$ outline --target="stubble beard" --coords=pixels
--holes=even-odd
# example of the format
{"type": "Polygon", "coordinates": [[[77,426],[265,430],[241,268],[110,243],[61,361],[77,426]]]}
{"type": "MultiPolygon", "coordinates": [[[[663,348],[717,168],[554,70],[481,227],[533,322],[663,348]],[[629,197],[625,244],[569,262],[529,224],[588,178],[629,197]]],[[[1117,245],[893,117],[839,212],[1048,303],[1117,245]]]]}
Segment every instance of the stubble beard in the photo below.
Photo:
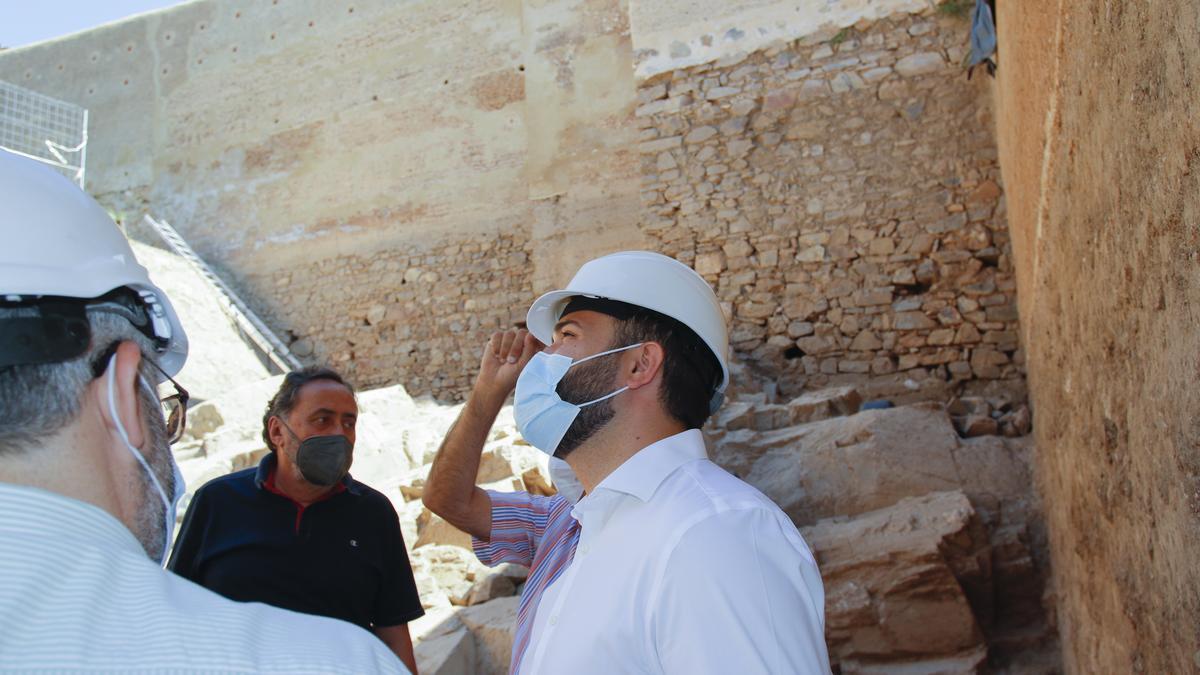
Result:
{"type": "MultiPolygon", "coordinates": [[[[137,514],[135,536],[150,559],[157,561],[163,550],[164,544],[174,533],[165,531],[165,520],[166,507],[145,470],[139,464],[134,488],[143,495],[142,505],[137,514]]],[[[169,499],[173,496],[175,489],[175,478],[168,459],[171,451],[159,402],[155,399],[149,399],[145,392],[140,392],[139,397],[148,433],[144,447],[148,450],[143,455],[169,499]]]]}
{"type": "MultiPolygon", "coordinates": [[[[558,385],[557,392],[562,400],[574,404],[585,403],[605,396],[620,388],[614,382],[619,363],[618,359],[603,357],[568,372],[558,385]]],[[[567,456],[592,437],[610,422],[615,414],[612,404],[612,398],[582,408],[564,435],[554,453],[555,457],[565,460],[567,456]]]]}

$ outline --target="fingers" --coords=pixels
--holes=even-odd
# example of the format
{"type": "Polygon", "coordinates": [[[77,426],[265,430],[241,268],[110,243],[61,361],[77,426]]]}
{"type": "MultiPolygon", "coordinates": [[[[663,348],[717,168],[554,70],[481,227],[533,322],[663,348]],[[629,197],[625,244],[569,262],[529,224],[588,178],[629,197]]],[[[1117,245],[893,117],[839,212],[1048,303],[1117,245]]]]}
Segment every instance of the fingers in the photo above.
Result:
{"type": "Polygon", "coordinates": [[[517,336],[517,332],[513,330],[508,330],[503,333],[499,350],[496,355],[500,360],[512,362],[510,355],[513,345],[516,341],[517,336]]]}
{"type": "Polygon", "coordinates": [[[541,344],[526,329],[510,329],[510,330],[493,332],[484,351],[486,357],[490,357],[500,362],[515,363],[532,356],[536,351],[541,349],[541,344]],[[529,352],[531,343],[539,346],[533,352],[529,352]]]}
{"type": "Polygon", "coordinates": [[[546,346],[531,333],[526,332],[521,343],[522,348],[519,361],[522,368],[531,360],[534,355],[544,349],[546,346]]]}
{"type": "Polygon", "coordinates": [[[513,333],[513,340],[507,355],[507,359],[508,363],[517,363],[522,357],[526,343],[530,335],[526,329],[519,329],[513,333]]]}
{"type": "Polygon", "coordinates": [[[500,355],[501,343],[504,335],[504,331],[495,331],[491,335],[484,352],[484,356],[499,359],[500,355]]]}

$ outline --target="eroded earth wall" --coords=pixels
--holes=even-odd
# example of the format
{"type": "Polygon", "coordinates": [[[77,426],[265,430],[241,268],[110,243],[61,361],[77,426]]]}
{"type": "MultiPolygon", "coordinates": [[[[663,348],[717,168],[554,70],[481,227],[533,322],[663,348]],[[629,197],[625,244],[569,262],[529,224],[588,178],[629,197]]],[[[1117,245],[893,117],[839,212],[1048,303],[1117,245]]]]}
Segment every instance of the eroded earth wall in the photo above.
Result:
{"type": "Polygon", "coordinates": [[[1200,91],[1195,78],[1200,69],[1200,5],[1186,2],[1131,3],[999,2],[998,141],[1009,201],[1031,396],[1036,416],[1037,474],[1047,516],[1065,666],[1074,673],[1182,673],[1200,670],[1200,568],[1195,559],[1200,546],[1200,388],[1200,274],[1200,91]]]}

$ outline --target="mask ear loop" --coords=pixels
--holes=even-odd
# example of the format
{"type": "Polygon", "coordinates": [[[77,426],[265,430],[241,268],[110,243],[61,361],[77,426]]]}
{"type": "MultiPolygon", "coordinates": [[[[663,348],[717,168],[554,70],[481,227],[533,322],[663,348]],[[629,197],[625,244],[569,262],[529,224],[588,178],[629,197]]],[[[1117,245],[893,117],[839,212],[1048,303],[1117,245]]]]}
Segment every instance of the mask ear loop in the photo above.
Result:
{"type": "MultiPolygon", "coordinates": [[[[602,352],[579,360],[572,363],[573,366],[586,361],[603,356],[632,349],[643,345],[645,343],[637,343],[635,344],[602,352]]],[[[577,407],[582,408],[602,402],[629,390],[629,386],[625,386],[609,394],[586,403],[576,404],[577,407]]]]}
{"type": "Polygon", "coordinates": [[[580,409],[609,399],[629,390],[629,386],[625,386],[607,395],[586,403],[576,404],[580,409]]]}
{"type": "Polygon", "coordinates": [[[303,440],[298,437],[298,436],[283,419],[280,415],[274,415],[275,419],[277,419],[294,439],[299,443],[303,440]]]}
{"type": "Polygon", "coordinates": [[[645,343],[637,343],[635,344],[619,348],[612,349],[592,355],[573,361],[571,365],[574,366],[588,361],[597,358],[607,355],[632,349],[643,345],[645,343]]]}
{"type": "Polygon", "coordinates": [[[142,453],[132,446],[126,430],[120,418],[115,409],[115,363],[116,353],[110,358],[107,377],[107,399],[114,422],[120,437],[149,476],[155,488],[165,500],[165,492],[157,478],[142,453]]]}

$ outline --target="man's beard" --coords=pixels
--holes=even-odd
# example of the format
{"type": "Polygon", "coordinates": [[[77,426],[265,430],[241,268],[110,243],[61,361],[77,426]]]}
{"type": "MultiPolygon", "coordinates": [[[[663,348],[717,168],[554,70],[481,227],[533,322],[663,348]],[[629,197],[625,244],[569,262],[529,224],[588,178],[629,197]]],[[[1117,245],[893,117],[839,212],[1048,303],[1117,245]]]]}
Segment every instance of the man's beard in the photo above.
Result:
{"type": "MultiPolygon", "coordinates": [[[[562,400],[576,405],[602,398],[621,388],[613,383],[619,367],[619,359],[603,357],[572,369],[559,383],[556,390],[562,400]]],[[[582,408],[567,430],[555,451],[554,456],[563,459],[610,422],[615,414],[610,398],[582,408]]]]}
{"type": "MultiPolygon", "coordinates": [[[[171,451],[159,401],[147,392],[139,391],[139,398],[148,433],[141,451],[148,464],[155,474],[168,499],[175,493],[175,475],[171,468],[169,457],[171,451]]],[[[165,505],[144,469],[138,466],[134,489],[143,494],[143,501],[136,518],[135,536],[149,557],[157,562],[164,549],[164,543],[174,534],[165,530],[165,505]]]]}

